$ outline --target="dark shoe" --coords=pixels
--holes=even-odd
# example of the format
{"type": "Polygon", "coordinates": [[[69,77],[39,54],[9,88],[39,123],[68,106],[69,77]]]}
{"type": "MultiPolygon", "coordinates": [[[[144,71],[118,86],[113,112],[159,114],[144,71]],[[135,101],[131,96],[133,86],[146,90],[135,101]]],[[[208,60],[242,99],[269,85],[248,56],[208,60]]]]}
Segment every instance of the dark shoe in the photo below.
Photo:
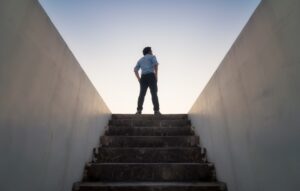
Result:
{"type": "Polygon", "coordinates": [[[136,114],[137,115],[141,115],[143,113],[141,111],[137,111],[136,114]]]}
{"type": "Polygon", "coordinates": [[[155,111],[154,114],[155,115],[159,116],[162,115],[159,111],[155,111]]]}

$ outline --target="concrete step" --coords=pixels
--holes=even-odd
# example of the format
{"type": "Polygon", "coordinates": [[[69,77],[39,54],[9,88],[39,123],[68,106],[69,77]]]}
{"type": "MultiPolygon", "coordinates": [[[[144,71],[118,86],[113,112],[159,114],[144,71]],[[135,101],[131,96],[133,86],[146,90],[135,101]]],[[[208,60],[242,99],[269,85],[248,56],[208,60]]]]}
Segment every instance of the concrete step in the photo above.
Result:
{"type": "Polygon", "coordinates": [[[89,182],[86,182],[82,183],[78,183],[74,184],[73,191],[226,191],[226,186],[224,183],[220,182],[132,182],[124,183],[120,182],[114,183],[105,183],[89,182]]]}
{"type": "Polygon", "coordinates": [[[146,127],[140,127],[120,126],[110,126],[106,132],[106,135],[110,136],[113,135],[118,135],[137,136],[170,136],[189,135],[194,135],[194,132],[190,126],[169,127],[152,127],[154,126],[146,127]]]}
{"type": "Polygon", "coordinates": [[[167,119],[169,120],[163,119],[158,119],[154,120],[150,119],[137,119],[133,118],[135,119],[114,119],[109,121],[109,126],[143,126],[141,127],[148,126],[166,127],[183,126],[190,126],[191,124],[190,120],[182,119],[167,119]]]}
{"type": "Polygon", "coordinates": [[[146,148],[124,148],[100,147],[95,157],[97,163],[103,162],[104,163],[131,163],[129,162],[136,163],[168,163],[166,162],[175,163],[184,163],[188,162],[192,163],[194,162],[196,163],[203,162],[202,158],[201,149],[200,147],[196,147],[174,148],[150,148],[152,147],[146,148]]]}
{"type": "Polygon", "coordinates": [[[143,119],[143,120],[147,119],[154,120],[161,119],[165,120],[176,119],[182,119],[186,120],[188,119],[188,115],[186,114],[165,114],[157,116],[158,115],[148,114],[137,115],[133,114],[112,114],[112,120],[119,119],[143,119]]]}
{"type": "Polygon", "coordinates": [[[87,168],[86,175],[86,181],[100,181],[117,182],[140,181],[214,181],[214,176],[213,165],[206,163],[92,163],[87,168]]]}
{"type": "Polygon", "coordinates": [[[101,145],[104,147],[193,147],[198,145],[199,143],[199,137],[197,136],[102,136],[100,139],[101,145]]]}

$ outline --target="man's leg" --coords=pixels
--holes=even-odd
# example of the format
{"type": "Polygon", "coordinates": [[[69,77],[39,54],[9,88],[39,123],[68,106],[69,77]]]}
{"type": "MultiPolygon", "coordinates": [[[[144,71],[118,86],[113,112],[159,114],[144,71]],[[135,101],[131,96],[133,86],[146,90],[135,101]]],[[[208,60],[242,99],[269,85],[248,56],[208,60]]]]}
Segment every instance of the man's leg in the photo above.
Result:
{"type": "Polygon", "coordinates": [[[154,75],[152,76],[151,77],[151,78],[149,82],[150,92],[151,90],[152,101],[154,108],[153,108],[155,112],[158,111],[159,111],[159,103],[157,93],[158,90],[157,85],[157,81],[155,77],[155,75],[154,75]]]}
{"type": "Polygon", "coordinates": [[[146,94],[148,86],[147,82],[146,84],[147,81],[142,77],[140,81],[140,91],[138,99],[138,104],[137,111],[142,111],[143,109],[144,98],[146,94]]]}

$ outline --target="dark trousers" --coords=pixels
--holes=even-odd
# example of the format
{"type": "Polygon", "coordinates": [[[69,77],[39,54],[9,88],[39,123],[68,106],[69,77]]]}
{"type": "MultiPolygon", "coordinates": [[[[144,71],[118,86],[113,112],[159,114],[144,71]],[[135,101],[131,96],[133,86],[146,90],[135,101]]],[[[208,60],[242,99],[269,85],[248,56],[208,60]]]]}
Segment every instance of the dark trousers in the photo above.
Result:
{"type": "Polygon", "coordinates": [[[154,107],[154,111],[159,111],[159,103],[157,93],[158,88],[157,87],[157,81],[154,73],[148,73],[150,74],[145,74],[141,76],[140,85],[140,92],[138,100],[138,105],[137,109],[138,111],[142,111],[143,108],[144,98],[146,94],[148,88],[149,86],[150,90],[152,98],[152,102],[154,107]]]}

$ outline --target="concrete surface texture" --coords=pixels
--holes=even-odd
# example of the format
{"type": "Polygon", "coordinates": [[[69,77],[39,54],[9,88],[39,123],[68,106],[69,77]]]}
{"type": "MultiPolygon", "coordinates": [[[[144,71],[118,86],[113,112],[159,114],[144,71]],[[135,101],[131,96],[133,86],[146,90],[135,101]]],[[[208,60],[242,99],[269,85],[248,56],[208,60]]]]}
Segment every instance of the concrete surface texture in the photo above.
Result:
{"type": "Polygon", "coordinates": [[[39,4],[37,0],[0,0],[0,154],[0,191],[15,191],[19,190],[28,191],[67,191],[71,190],[73,182],[81,180],[85,162],[90,161],[92,154],[92,148],[99,144],[99,138],[108,122],[110,111],[97,92],[63,40],[39,4]]]}
{"type": "Polygon", "coordinates": [[[101,138],[101,145],[95,149],[94,160],[87,164],[84,179],[74,184],[73,191],[159,191],[226,191],[226,184],[216,180],[214,164],[206,160],[206,153],[204,149],[199,146],[198,137],[193,130],[186,114],[164,115],[160,116],[117,114],[113,114],[106,132],[101,138]],[[124,132],[123,128],[129,130],[124,132]]]}
{"type": "Polygon", "coordinates": [[[208,159],[216,165],[218,179],[227,183],[228,189],[232,191],[251,191],[255,190],[264,191],[288,191],[299,190],[300,186],[300,106],[300,35],[300,0],[263,0],[259,6],[206,86],[190,110],[189,116],[196,128],[196,132],[201,136],[201,144],[208,149],[208,159]]]}

